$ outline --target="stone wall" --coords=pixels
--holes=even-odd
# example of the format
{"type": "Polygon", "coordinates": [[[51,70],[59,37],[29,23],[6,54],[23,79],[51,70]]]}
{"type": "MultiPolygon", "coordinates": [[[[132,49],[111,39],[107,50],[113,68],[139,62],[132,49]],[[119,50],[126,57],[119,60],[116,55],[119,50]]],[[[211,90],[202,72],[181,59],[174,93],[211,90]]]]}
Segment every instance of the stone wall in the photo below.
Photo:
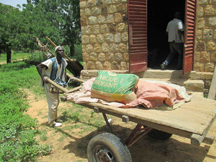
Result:
{"type": "MultiPolygon", "coordinates": [[[[98,70],[114,70],[120,73],[127,73],[129,69],[128,39],[128,23],[125,18],[127,11],[127,0],[80,0],[81,29],[82,33],[82,41],[83,61],[84,69],[81,73],[81,78],[86,79],[96,76],[98,70]]],[[[211,77],[206,77],[205,73],[211,73],[211,76],[214,69],[214,65],[216,61],[216,0],[197,0],[196,21],[195,43],[194,56],[194,71],[200,73],[200,80],[204,80],[205,84],[205,87],[209,88],[211,81],[211,77]]]]}
{"type": "Polygon", "coordinates": [[[194,70],[198,72],[213,72],[214,70],[214,65],[216,61],[216,42],[215,44],[216,38],[216,0],[198,0],[197,2],[196,25],[195,47],[194,58],[194,70]]]}
{"type": "Polygon", "coordinates": [[[128,24],[125,15],[127,11],[127,0],[80,0],[81,29],[82,33],[82,41],[83,63],[84,68],[83,73],[87,70],[128,70],[129,68],[128,40],[128,24]]]}

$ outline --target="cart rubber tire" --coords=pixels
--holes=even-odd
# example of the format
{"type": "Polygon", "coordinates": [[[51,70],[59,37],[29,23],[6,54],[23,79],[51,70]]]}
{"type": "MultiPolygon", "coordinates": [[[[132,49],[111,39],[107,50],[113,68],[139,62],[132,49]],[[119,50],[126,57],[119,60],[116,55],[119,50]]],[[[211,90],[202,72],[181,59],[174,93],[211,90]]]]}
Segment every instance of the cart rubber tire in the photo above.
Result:
{"type": "Polygon", "coordinates": [[[92,138],[89,143],[87,147],[87,150],[88,162],[105,162],[103,161],[110,162],[132,162],[131,156],[129,151],[126,145],[116,136],[110,133],[102,133],[92,138]]]}
{"type": "Polygon", "coordinates": [[[147,134],[152,138],[159,140],[165,140],[169,139],[172,135],[172,134],[158,130],[154,129],[152,131],[147,134]]]}

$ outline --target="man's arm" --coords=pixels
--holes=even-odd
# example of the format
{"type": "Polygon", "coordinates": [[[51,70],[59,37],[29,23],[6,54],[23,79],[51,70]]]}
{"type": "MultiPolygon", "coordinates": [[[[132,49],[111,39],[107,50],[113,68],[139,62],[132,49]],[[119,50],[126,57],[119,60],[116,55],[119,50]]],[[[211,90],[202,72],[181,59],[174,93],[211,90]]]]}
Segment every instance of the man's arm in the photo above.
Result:
{"type": "Polygon", "coordinates": [[[47,69],[48,67],[46,65],[42,64],[38,64],[36,67],[39,74],[41,78],[45,83],[46,81],[43,75],[42,74],[42,69],[45,68],[47,69]]]}

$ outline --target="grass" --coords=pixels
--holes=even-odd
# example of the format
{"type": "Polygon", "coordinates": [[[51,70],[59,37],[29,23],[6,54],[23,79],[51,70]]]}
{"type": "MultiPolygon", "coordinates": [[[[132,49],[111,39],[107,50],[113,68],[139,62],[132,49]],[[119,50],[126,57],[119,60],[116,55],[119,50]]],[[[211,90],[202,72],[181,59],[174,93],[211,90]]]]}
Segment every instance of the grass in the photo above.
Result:
{"type": "MultiPolygon", "coordinates": [[[[31,89],[34,84],[38,83],[38,74],[35,67],[28,64],[20,61],[15,63],[5,64],[0,65],[0,73],[1,71],[0,80],[1,80],[0,85],[0,93],[1,91],[0,101],[1,109],[0,118],[5,120],[1,120],[0,129],[0,139],[1,143],[0,160],[7,161],[33,161],[35,156],[48,154],[50,151],[50,147],[47,145],[39,145],[38,141],[35,140],[35,138],[38,128],[36,120],[25,114],[29,106],[27,99],[26,89],[31,89]]],[[[45,137],[45,133],[42,138],[44,141],[45,137]]]]}
{"type": "Polygon", "coordinates": [[[68,137],[66,134],[62,134],[62,136],[57,140],[61,142],[68,137]]]}
{"type": "MultiPolygon", "coordinates": [[[[56,140],[62,143],[66,141],[68,137],[70,138],[74,136],[81,137],[81,140],[78,140],[76,145],[79,152],[86,152],[86,147],[90,139],[97,134],[103,132],[107,131],[105,122],[101,113],[96,113],[91,109],[86,108],[80,105],[74,104],[70,102],[66,102],[65,106],[58,109],[58,114],[61,119],[63,119],[63,125],[60,130],[58,128],[54,129],[45,125],[40,125],[41,130],[39,132],[37,138],[41,143],[49,143],[53,137],[58,137],[56,140]]],[[[33,99],[40,100],[46,98],[45,96],[44,89],[40,86],[39,81],[40,83],[40,78],[37,71],[35,66],[27,65],[23,60],[22,62],[10,63],[11,64],[0,65],[0,71],[4,73],[4,72],[9,71],[14,71],[14,73],[18,73],[15,71],[19,71],[20,75],[18,77],[20,82],[15,82],[15,80],[11,79],[13,84],[18,84],[23,89],[27,89],[35,94],[35,98],[33,99]]],[[[47,118],[47,112],[45,113],[40,110],[36,113],[43,118],[47,118]]],[[[72,87],[68,87],[69,90],[72,87]]],[[[110,118],[109,114],[107,117],[110,118]]]]}
{"type": "Polygon", "coordinates": [[[40,136],[39,134],[40,138],[41,141],[46,141],[48,137],[47,138],[47,134],[46,130],[41,130],[40,132],[40,136]]]}
{"type": "MultiPolygon", "coordinates": [[[[18,53],[12,52],[11,57],[11,61],[14,62],[15,61],[27,59],[31,54],[27,53],[18,53]]],[[[7,59],[7,54],[6,53],[2,53],[1,55],[0,53],[0,64],[2,64],[6,63],[7,59]]]]}

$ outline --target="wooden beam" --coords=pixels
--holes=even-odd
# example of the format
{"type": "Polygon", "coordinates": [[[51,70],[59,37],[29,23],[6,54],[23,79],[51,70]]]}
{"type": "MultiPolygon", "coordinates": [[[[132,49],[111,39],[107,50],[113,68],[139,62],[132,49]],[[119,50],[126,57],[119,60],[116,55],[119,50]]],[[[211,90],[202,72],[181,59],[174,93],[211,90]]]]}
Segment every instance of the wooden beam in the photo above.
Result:
{"type": "Polygon", "coordinates": [[[216,89],[216,67],[215,65],[213,76],[210,87],[208,95],[209,100],[210,99],[215,99],[216,89]]]}
{"type": "Polygon", "coordinates": [[[129,117],[127,115],[123,115],[122,118],[122,122],[128,123],[129,121],[129,117]]]}
{"type": "Polygon", "coordinates": [[[62,91],[66,93],[69,91],[65,88],[59,85],[50,79],[51,78],[45,77],[46,82],[47,81],[62,91]]]}
{"type": "MultiPolygon", "coordinates": [[[[163,131],[169,133],[179,135],[187,138],[191,138],[192,134],[191,132],[187,132],[187,131],[172,127],[159,124],[151,121],[140,119],[137,118],[136,115],[128,113],[125,113],[126,116],[128,116],[130,121],[144,125],[149,127],[152,128],[163,131]]],[[[98,103],[84,103],[79,105],[87,106],[89,108],[94,109],[96,107],[100,109],[100,112],[103,112],[107,114],[112,115],[117,117],[122,118],[122,112],[117,111],[122,109],[120,108],[113,108],[113,106],[105,105],[98,103]]]]}
{"type": "MultiPolygon", "coordinates": [[[[82,86],[77,86],[79,87],[76,87],[72,89],[68,90],[68,92],[66,93],[71,93],[76,91],[82,88],[82,86]]],[[[68,94],[66,94],[66,95],[67,95],[68,94]]]]}
{"type": "Polygon", "coordinates": [[[210,145],[213,144],[213,143],[215,139],[215,137],[210,135],[208,135],[204,138],[203,143],[210,144],[210,145]]]}
{"type": "MultiPolygon", "coordinates": [[[[205,138],[207,134],[210,129],[212,124],[214,121],[216,117],[214,117],[212,121],[209,123],[208,127],[202,135],[194,134],[192,134],[191,139],[191,144],[199,146],[203,141],[205,138]]],[[[210,137],[209,135],[208,137],[210,137]]],[[[207,141],[207,138],[206,139],[207,141]]]]}
{"type": "Polygon", "coordinates": [[[67,77],[69,77],[71,79],[80,83],[84,83],[85,81],[76,77],[73,76],[67,73],[66,72],[67,77]]]}

